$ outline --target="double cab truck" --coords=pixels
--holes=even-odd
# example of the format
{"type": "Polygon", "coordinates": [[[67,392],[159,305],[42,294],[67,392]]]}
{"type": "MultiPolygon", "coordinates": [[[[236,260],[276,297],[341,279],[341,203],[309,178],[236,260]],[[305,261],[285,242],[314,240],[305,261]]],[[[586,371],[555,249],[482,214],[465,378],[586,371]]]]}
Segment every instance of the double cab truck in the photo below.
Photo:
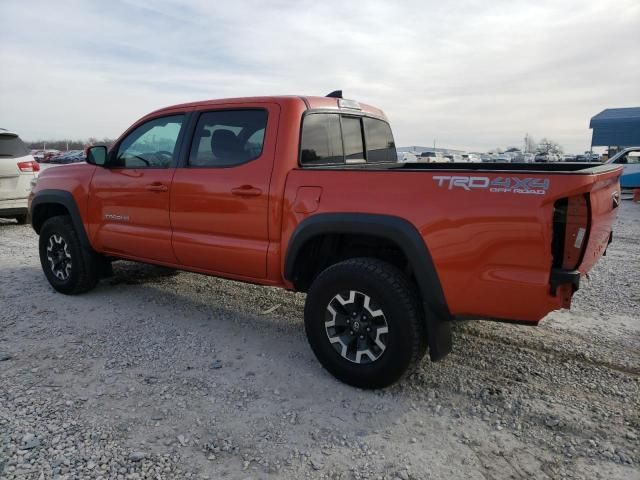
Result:
{"type": "Polygon", "coordinates": [[[31,224],[39,236],[40,259],[45,276],[54,289],[67,295],[88,292],[110,271],[112,260],[124,259],[307,293],[303,323],[311,348],[323,366],[339,380],[361,388],[381,388],[396,381],[427,354],[435,362],[451,352],[451,324],[455,319],[484,318],[536,324],[552,310],[568,308],[581,280],[607,250],[620,199],[620,166],[584,163],[399,163],[390,126],[382,110],[343,98],[339,90],[326,97],[281,96],[211,100],[162,108],[138,120],[111,147],[95,146],[88,150],[87,163],[51,168],[40,174],[30,197],[31,224]]]}

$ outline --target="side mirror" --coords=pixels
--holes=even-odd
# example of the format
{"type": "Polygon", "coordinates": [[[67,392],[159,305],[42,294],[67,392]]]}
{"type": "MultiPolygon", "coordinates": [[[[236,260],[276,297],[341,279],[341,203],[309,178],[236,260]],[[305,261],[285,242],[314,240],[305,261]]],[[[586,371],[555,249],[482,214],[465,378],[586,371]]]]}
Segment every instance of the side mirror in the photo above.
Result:
{"type": "Polygon", "coordinates": [[[107,146],[94,146],[89,148],[87,152],[87,156],[86,160],[89,164],[103,167],[106,165],[107,157],[107,146]]]}

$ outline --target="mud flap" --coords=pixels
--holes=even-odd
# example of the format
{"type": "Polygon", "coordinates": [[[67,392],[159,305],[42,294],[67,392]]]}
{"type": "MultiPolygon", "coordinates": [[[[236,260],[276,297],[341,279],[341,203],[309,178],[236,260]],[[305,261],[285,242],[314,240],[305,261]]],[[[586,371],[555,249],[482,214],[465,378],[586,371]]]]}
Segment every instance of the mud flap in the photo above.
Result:
{"type": "Polygon", "coordinates": [[[426,302],[423,305],[425,313],[426,325],[430,359],[433,361],[439,361],[452,351],[452,342],[451,321],[447,319],[442,319],[435,315],[426,302]]]}

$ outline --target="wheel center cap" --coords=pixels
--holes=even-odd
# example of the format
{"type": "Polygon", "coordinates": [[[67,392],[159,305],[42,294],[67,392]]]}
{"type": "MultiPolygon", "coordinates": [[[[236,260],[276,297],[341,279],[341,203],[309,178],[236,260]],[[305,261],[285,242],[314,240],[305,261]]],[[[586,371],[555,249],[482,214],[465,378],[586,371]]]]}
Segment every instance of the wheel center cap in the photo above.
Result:
{"type": "Polygon", "coordinates": [[[360,328],[360,322],[358,321],[354,321],[352,326],[354,331],[358,331],[360,328]]]}

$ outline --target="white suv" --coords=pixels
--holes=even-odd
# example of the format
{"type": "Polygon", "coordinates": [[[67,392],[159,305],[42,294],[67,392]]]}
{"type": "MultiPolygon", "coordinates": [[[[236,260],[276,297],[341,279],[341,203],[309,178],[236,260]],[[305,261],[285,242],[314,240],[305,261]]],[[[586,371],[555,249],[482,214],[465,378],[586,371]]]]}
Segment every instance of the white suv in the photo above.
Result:
{"type": "Polygon", "coordinates": [[[15,218],[20,225],[26,223],[28,210],[28,198],[31,188],[31,181],[36,175],[40,167],[17,134],[8,131],[0,128],[0,218],[15,218]]]}

